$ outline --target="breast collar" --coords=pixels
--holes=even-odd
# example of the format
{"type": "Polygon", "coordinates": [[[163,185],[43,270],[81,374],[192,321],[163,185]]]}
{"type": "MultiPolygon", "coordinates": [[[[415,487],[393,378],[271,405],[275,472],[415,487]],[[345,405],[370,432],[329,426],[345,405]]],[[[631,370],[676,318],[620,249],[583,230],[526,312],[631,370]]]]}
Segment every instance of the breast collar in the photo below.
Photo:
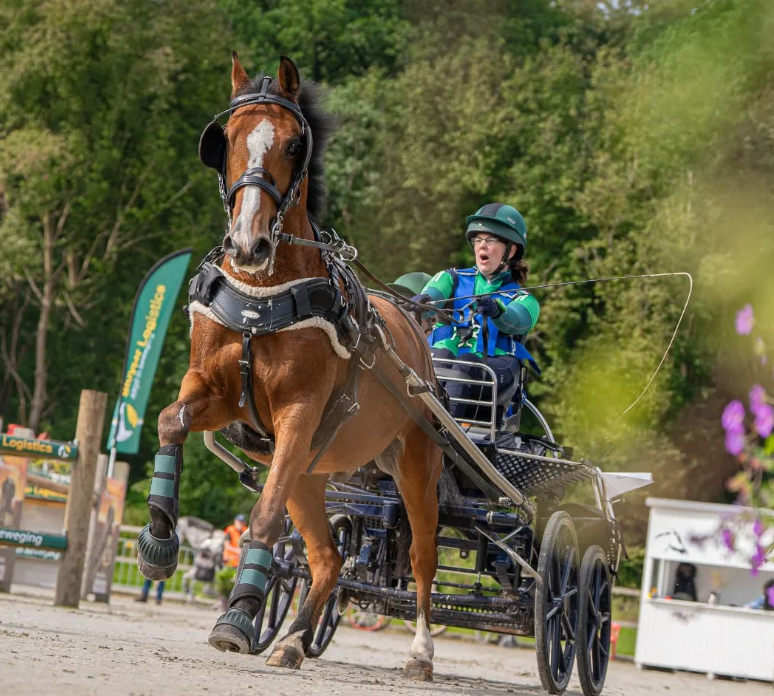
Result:
{"type": "Polygon", "coordinates": [[[205,261],[189,284],[189,307],[196,302],[209,309],[219,323],[235,331],[257,337],[275,333],[306,320],[318,318],[333,325],[339,342],[349,353],[352,347],[352,323],[348,314],[350,307],[342,292],[327,279],[322,277],[303,279],[291,284],[285,284],[278,292],[271,292],[272,288],[266,288],[267,294],[254,295],[244,292],[213,262],[205,261]]]}

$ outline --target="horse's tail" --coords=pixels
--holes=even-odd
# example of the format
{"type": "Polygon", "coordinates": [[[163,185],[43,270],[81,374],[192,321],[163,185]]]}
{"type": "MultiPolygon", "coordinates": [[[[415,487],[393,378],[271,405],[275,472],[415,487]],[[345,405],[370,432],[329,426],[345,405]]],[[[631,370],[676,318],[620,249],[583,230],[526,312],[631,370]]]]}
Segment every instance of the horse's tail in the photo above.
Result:
{"type": "Polygon", "coordinates": [[[402,513],[399,517],[397,526],[395,530],[396,545],[395,572],[395,577],[405,577],[411,574],[410,548],[412,543],[413,537],[408,517],[403,508],[402,513]]]}
{"type": "Polygon", "coordinates": [[[440,506],[459,507],[464,507],[465,501],[461,493],[452,469],[453,465],[444,461],[442,470],[438,485],[438,495],[440,506]]]}

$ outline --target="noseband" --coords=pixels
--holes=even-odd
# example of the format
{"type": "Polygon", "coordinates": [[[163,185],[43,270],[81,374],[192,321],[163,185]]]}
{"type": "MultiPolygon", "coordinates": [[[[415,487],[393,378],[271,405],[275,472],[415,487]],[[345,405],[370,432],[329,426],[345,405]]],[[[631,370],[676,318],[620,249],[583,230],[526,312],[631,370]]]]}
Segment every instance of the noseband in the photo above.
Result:
{"type": "Polygon", "coordinates": [[[288,209],[298,203],[302,183],[307,174],[312,153],[313,141],[311,129],[299,106],[290,100],[267,93],[273,79],[264,75],[258,92],[238,96],[231,101],[229,108],[215,115],[202,133],[199,144],[199,156],[202,163],[218,173],[220,193],[228,220],[228,229],[231,226],[235,195],[239,189],[249,186],[257,186],[268,194],[274,201],[277,206],[277,214],[271,225],[270,240],[274,248],[282,237],[283,219],[288,209]],[[225,114],[231,114],[239,108],[258,104],[277,105],[290,111],[299,123],[304,141],[304,157],[302,165],[296,168],[288,190],[283,196],[276,185],[276,181],[270,172],[262,167],[248,168],[227,190],[226,183],[227,139],[224,132],[225,128],[217,120],[225,114]]]}

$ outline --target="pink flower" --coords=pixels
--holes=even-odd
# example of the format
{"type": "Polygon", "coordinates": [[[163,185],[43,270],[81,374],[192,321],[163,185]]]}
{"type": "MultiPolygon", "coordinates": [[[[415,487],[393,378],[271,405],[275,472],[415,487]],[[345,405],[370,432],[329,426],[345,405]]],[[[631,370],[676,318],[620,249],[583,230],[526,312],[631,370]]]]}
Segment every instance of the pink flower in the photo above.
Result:
{"type": "Polygon", "coordinates": [[[736,317],[736,330],[739,335],[748,335],[751,333],[754,323],[754,315],[752,306],[748,303],[743,309],[737,312],[736,317]]]}
{"type": "Polygon", "coordinates": [[[745,415],[745,410],[743,404],[738,400],[732,400],[724,409],[721,420],[723,428],[727,431],[736,430],[740,429],[743,423],[745,415]]]}
{"type": "Polygon", "coordinates": [[[738,428],[727,431],[725,441],[725,447],[728,453],[734,456],[738,456],[744,450],[745,442],[745,433],[743,429],[738,428]]]}
{"type": "Polygon", "coordinates": [[[764,389],[761,385],[755,384],[749,393],[750,409],[753,414],[756,414],[760,407],[766,404],[766,393],[764,389]]]}
{"type": "Polygon", "coordinates": [[[774,607],[774,586],[767,588],[765,592],[768,600],[768,604],[773,607],[774,607]]]}
{"type": "Polygon", "coordinates": [[[760,517],[756,517],[756,518],[753,524],[752,530],[754,535],[758,540],[762,535],[764,530],[764,526],[760,517]]]}
{"type": "Polygon", "coordinates": [[[734,551],[734,536],[732,531],[725,527],[722,531],[722,539],[723,543],[728,550],[732,552],[734,551]]]}
{"type": "Polygon", "coordinates": [[[774,429],[774,407],[768,404],[765,404],[760,407],[756,413],[755,424],[755,429],[761,437],[766,438],[771,434],[774,429]]]}
{"type": "Polygon", "coordinates": [[[751,574],[755,576],[759,573],[759,568],[764,564],[766,560],[765,555],[763,548],[760,544],[756,544],[755,552],[751,558],[751,574]]]}

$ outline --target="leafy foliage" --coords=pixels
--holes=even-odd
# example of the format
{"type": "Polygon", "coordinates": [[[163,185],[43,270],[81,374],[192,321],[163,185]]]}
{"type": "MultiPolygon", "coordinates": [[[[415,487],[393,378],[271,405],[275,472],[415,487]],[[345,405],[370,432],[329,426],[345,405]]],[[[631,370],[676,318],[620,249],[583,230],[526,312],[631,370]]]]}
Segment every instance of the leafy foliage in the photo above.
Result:
{"type": "MultiPolygon", "coordinates": [[[[214,178],[196,164],[196,137],[207,119],[229,97],[228,49],[237,48],[244,64],[273,73],[281,52],[295,58],[305,76],[324,82],[340,127],[327,152],[328,216],[324,222],[356,244],[365,263],[387,280],[410,270],[433,271],[473,260],[463,238],[464,217],[487,201],[509,202],[521,210],[528,222],[531,283],[686,270],[695,278],[694,299],[662,371],[633,410],[620,415],[643,390],[669,342],[687,290],[685,277],[536,290],[543,311],[529,348],[539,355],[544,375],[531,384],[531,395],[550,416],[561,440],[598,459],[609,469],[653,470],[658,483],[649,494],[721,500],[724,481],[735,469],[716,426],[723,404],[754,379],[736,357],[728,321],[738,307],[751,300],[761,321],[770,321],[774,305],[769,279],[774,252],[774,93],[768,79],[774,67],[774,11],[765,0],[674,1],[494,0],[401,3],[396,0],[296,0],[155,2],[0,0],[0,66],[7,77],[0,85],[0,349],[0,411],[7,420],[28,419],[33,403],[42,294],[48,280],[53,299],[47,325],[50,347],[42,362],[49,376],[40,425],[62,439],[72,435],[80,387],[116,391],[133,291],[146,268],[168,250],[192,243],[199,255],[218,241],[222,222],[214,178]],[[54,236],[49,271],[45,264],[46,224],[54,236]]],[[[186,511],[222,523],[251,505],[250,497],[192,436],[187,444],[182,505],[186,511]]],[[[173,321],[151,399],[142,452],[133,463],[134,498],[141,510],[147,466],[157,445],[152,417],[173,399],[187,364],[187,324],[181,312],[173,321]]],[[[640,496],[633,496],[623,512],[630,532],[640,533],[646,523],[640,496]]]]}

